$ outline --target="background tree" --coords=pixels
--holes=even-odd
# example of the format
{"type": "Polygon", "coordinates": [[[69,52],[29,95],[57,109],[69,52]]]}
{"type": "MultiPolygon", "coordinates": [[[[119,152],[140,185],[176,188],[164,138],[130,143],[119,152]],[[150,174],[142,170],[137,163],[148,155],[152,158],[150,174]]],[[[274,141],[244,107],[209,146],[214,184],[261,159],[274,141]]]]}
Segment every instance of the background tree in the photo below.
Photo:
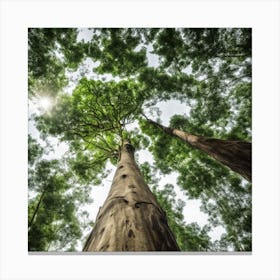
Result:
{"type": "Polygon", "coordinates": [[[52,250],[75,251],[77,243],[82,236],[82,231],[89,227],[88,213],[84,211],[79,211],[79,207],[84,204],[93,202],[89,195],[90,190],[88,186],[82,186],[76,183],[72,173],[66,170],[64,162],[56,160],[46,160],[39,157],[46,151],[35,141],[29,135],[29,177],[28,181],[29,189],[28,218],[28,245],[29,251],[45,251],[52,250]]]}
{"type": "Polygon", "coordinates": [[[204,137],[190,134],[184,131],[169,127],[166,127],[148,118],[144,115],[145,119],[152,125],[160,129],[166,133],[181,140],[185,142],[192,147],[196,148],[204,152],[221,163],[227,166],[232,170],[238,173],[242,176],[249,181],[251,181],[251,159],[252,155],[251,150],[251,143],[249,142],[243,141],[209,138],[204,137]]]}

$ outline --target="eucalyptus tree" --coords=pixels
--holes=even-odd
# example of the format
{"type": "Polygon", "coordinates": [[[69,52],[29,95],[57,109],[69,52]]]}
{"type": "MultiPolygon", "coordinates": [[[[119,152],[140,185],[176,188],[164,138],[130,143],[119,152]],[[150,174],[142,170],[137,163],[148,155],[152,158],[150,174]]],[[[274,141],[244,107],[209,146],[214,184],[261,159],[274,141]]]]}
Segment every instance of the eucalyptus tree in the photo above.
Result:
{"type": "Polygon", "coordinates": [[[95,225],[83,249],[85,251],[179,251],[179,247],[168,225],[165,213],[159,205],[155,197],[145,182],[137,165],[134,159],[134,147],[127,141],[125,141],[120,151],[120,158],[110,191],[106,199],[97,216],[95,225]]]}
{"type": "Polygon", "coordinates": [[[214,138],[208,138],[191,134],[174,128],[164,126],[148,118],[144,115],[148,122],[153,125],[161,129],[166,133],[172,136],[176,137],[185,142],[189,145],[195,148],[199,149],[215,159],[221,163],[227,166],[232,170],[238,173],[242,176],[249,181],[251,181],[251,143],[245,141],[216,139],[214,138]]]}

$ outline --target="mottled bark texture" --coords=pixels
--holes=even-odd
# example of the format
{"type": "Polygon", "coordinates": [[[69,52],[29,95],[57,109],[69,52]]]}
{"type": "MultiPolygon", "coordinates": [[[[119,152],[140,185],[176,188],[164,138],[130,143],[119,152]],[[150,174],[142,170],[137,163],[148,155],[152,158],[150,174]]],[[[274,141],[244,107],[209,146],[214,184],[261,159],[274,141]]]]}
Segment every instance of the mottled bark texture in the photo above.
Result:
{"type": "Polygon", "coordinates": [[[144,180],[134,159],[134,148],[129,142],[125,142],[121,150],[120,158],[110,191],[107,198],[97,216],[95,225],[85,244],[83,251],[164,251],[179,251],[179,248],[173,235],[168,225],[165,213],[158,204],[153,194],[144,180]]]}
{"type": "Polygon", "coordinates": [[[166,127],[151,120],[147,119],[150,123],[160,128],[170,135],[177,137],[184,141],[188,144],[204,152],[221,163],[229,167],[233,171],[238,173],[250,182],[252,180],[251,175],[252,172],[251,167],[252,158],[251,153],[251,143],[244,141],[224,140],[212,138],[208,138],[199,136],[192,135],[180,130],[172,128],[166,127]]]}

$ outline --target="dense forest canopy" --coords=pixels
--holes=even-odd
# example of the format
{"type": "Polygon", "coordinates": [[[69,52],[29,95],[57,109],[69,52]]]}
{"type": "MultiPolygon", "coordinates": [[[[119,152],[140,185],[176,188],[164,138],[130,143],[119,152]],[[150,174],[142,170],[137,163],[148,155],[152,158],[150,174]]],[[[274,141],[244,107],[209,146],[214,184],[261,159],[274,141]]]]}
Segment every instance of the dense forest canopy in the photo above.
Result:
{"type": "Polygon", "coordinates": [[[95,203],[91,190],[102,183],[109,175],[108,166],[115,166],[119,160],[120,148],[126,140],[130,140],[136,150],[136,160],[144,178],[166,214],[168,222],[181,251],[252,251],[251,182],[201,149],[182,141],[160,128],[163,123],[162,104],[175,104],[179,101],[185,108],[183,114],[174,107],[169,109],[172,116],[166,125],[170,128],[204,138],[246,143],[251,143],[251,28],[88,28],[84,29],[66,28],[30,28],[28,34],[28,69],[29,115],[28,158],[29,162],[28,251],[77,251],[84,242],[95,221],[90,219],[86,206],[95,203]],[[202,226],[195,222],[189,223],[187,214],[183,212],[186,202],[193,199],[200,200],[202,212],[208,215],[208,223],[202,226]],[[210,232],[218,226],[224,227],[224,233],[215,241],[210,236],[210,232]],[[176,186],[161,180],[166,174],[177,174],[176,186]],[[148,152],[151,157],[144,162],[139,162],[139,154],[144,151],[148,152]],[[57,153],[62,144],[66,148],[62,156],[47,156],[57,153]],[[184,195],[179,198],[176,194],[177,188],[184,195]]]}

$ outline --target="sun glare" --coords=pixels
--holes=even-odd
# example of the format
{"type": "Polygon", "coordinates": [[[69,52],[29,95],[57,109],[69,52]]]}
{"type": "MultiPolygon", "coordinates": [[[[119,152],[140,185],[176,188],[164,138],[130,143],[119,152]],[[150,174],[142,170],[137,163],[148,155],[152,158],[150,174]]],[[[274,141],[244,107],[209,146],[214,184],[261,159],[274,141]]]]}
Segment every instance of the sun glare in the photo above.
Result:
{"type": "Polygon", "coordinates": [[[40,99],[39,103],[40,107],[44,109],[45,110],[46,110],[50,107],[51,103],[50,99],[46,97],[44,97],[40,99]]]}

